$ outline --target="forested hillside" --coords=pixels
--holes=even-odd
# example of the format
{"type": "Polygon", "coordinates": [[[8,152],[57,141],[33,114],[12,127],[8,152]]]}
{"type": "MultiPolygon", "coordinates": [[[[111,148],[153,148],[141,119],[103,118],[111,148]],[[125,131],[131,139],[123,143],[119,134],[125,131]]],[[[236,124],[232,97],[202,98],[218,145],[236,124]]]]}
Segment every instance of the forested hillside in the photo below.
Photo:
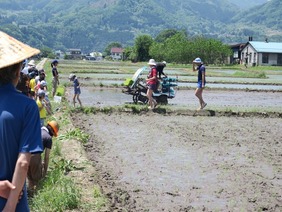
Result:
{"type": "Polygon", "coordinates": [[[276,42],[281,38],[279,31],[282,28],[279,22],[269,25],[274,20],[281,20],[281,13],[281,0],[273,0],[254,10],[240,12],[239,7],[232,3],[231,0],[185,0],[96,0],[92,1],[88,0],[68,0],[68,2],[61,0],[0,0],[0,29],[7,32],[28,43],[39,48],[46,46],[54,49],[81,48],[84,52],[97,51],[103,51],[106,46],[111,42],[118,42],[125,46],[132,45],[136,36],[142,34],[149,34],[154,38],[162,31],[168,29],[185,30],[189,36],[203,36],[212,38],[216,38],[228,43],[246,41],[249,35],[262,40],[266,35],[270,37],[269,31],[278,31],[275,35],[276,42]],[[255,17],[261,17],[263,14],[264,20],[259,23],[255,17]],[[269,14],[265,12],[272,10],[276,11],[269,14]],[[280,10],[276,9],[280,6],[280,10]]]}
{"type": "Polygon", "coordinates": [[[233,18],[234,23],[241,23],[251,27],[255,30],[255,29],[260,30],[262,26],[267,27],[266,31],[265,32],[265,37],[271,38],[272,41],[275,40],[282,42],[281,36],[282,24],[281,22],[282,18],[282,1],[280,0],[271,0],[266,4],[262,6],[257,6],[255,7],[247,13],[241,13],[233,18]]]}

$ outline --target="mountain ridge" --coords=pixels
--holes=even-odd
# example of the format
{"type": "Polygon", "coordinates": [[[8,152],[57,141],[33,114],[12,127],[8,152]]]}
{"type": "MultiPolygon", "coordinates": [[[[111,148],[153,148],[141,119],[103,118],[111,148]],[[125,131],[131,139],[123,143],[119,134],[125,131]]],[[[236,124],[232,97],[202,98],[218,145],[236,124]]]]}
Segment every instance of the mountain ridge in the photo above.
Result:
{"type": "Polygon", "coordinates": [[[155,38],[161,31],[168,29],[185,30],[189,36],[204,36],[219,39],[226,43],[247,41],[248,36],[256,37],[261,40],[272,32],[274,39],[279,40],[282,36],[280,32],[282,28],[280,23],[276,21],[281,16],[282,6],[278,0],[273,0],[255,7],[256,13],[249,9],[248,12],[242,11],[231,0],[205,0],[201,1],[195,0],[120,0],[97,0],[93,1],[85,0],[69,0],[67,5],[64,0],[37,0],[35,4],[32,0],[0,0],[0,29],[1,29],[34,46],[39,47],[46,46],[55,49],[80,48],[84,51],[101,51],[111,42],[119,42],[124,46],[133,45],[135,37],[141,34],[148,34],[155,38]],[[261,21],[260,26],[256,23],[258,18],[264,15],[265,19],[261,21]],[[266,11],[279,11],[270,15],[265,18],[266,11]],[[275,22],[276,26],[270,28],[269,23],[275,22]]]}

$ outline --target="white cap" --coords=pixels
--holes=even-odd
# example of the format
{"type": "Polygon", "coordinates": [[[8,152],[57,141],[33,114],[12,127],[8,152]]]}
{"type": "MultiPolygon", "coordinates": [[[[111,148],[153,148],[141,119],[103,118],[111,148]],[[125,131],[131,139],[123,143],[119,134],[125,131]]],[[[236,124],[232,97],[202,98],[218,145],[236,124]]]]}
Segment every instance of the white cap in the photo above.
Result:
{"type": "Polygon", "coordinates": [[[156,63],[154,59],[150,59],[148,63],[150,65],[156,65],[156,63]]]}
{"type": "Polygon", "coordinates": [[[197,63],[202,63],[201,59],[199,58],[197,58],[192,62],[197,63]]]}

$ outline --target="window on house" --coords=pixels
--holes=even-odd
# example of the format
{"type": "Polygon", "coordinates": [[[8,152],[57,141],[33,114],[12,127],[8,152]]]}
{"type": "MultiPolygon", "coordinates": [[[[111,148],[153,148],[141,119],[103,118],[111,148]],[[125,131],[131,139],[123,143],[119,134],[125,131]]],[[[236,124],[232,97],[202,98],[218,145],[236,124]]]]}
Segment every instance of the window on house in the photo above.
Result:
{"type": "Polygon", "coordinates": [[[254,53],[254,56],[253,61],[256,62],[256,53],[254,53]]]}
{"type": "Polygon", "coordinates": [[[262,56],[262,63],[264,63],[268,64],[269,62],[269,54],[267,53],[263,53],[262,56]]]}
{"type": "Polygon", "coordinates": [[[278,54],[277,59],[277,65],[280,65],[278,66],[282,65],[282,54],[278,54]]]}

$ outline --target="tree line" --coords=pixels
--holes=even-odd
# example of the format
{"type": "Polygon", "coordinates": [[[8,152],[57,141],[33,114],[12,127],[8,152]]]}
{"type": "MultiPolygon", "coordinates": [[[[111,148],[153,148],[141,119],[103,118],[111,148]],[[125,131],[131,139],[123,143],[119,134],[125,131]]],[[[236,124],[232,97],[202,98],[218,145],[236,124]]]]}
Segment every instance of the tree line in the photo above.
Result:
{"type": "MultiPolygon", "coordinates": [[[[140,35],[135,38],[134,45],[124,48],[124,60],[130,60],[134,62],[142,62],[147,61],[151,58],[153,58],[157,61],[162,61],[164,60],[171,63],[187,64],[197,57],[200,57],[205,63],[210,64],[225,64],[226,58],[232,55],[232,51],[230,47],[218,40],[210,38],[206,38],[201,36],[193,37],[189,37],[184,31],[168,30],[164,30],[154,39],[149,35],[140,35]]],[[[117,43],[112,43],[108,45],[105,51],[108,52],[110,47],[121,47],[121,45],[117,43]]]]}

